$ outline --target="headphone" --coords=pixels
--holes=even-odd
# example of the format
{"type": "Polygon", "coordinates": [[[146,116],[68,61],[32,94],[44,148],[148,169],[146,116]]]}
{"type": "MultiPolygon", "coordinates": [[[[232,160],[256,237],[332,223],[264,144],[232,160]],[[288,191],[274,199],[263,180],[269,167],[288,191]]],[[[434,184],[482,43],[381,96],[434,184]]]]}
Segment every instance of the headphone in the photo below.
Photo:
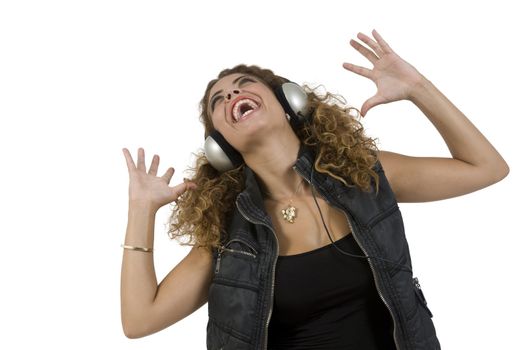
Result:
{"type": "MultiPolygon", "coordinates": [[[[311,114],[308,110],[308,97],[306,92],[300,85],[287,81],[273,90],[275,95],[285,111],[287,119],[290,123],[292,128],[296,133],[303,124],[310,121],[311,114]]],[[[213,130],[206,139],[204,145],[205,156],[210,164],[219,172],[225,172],[236,168],[245,162],[240,153],[231,146],[217,130],[213,130]]]]}
{"type": "MultiPolygon", "coordinates": [[[[302,87],[295,83],[283,78],[285,82],[272,90],[286,113],[286,117],[295,133],[306,123],[311,122],[312,114],[308,107],[308,96],[306,92],[302,87]]],[[[237,150],[235,150],[217,130],[213,130],[205,140],[204,147],[205,155],[209,163],[218,171],[222,173],[236,168],[244,163],[242,156],[237,150]]],[[[327,228],[314,192],[313,186],[310,186],[313,197],[320,214],[325,230],[330,240],[337,250],[343,254],[355,257],[368,259],[374,258],[389,262],[395,265],[402,266],[404,270],[412,272],[412,269],[407,265],[399,264],[391,260],[373,256],[364,256],[352,254],[344,251],[339,248],[332,239],[327,228]]],[[[313,180],[314,164],[312,164],[310,175],[310,185],[313,180]]]]}

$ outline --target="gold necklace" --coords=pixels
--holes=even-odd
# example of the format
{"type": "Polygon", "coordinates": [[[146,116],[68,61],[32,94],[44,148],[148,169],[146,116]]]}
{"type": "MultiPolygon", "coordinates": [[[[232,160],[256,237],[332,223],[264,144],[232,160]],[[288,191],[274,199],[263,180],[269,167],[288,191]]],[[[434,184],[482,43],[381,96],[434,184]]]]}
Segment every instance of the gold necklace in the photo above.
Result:
{"type": "MultiPolygon", "coordinates": [[[[294,223],[294,221],[297,216],[297,208],[293,206],[292,205],[292,196],[289,200],[288,206],[285,208],[281,210],[282,215],[284,220],[290,223],[294,223]]],[[[303,179],[301,177],[301,180],[294,195],[295,196],[296,196],[302,183],[303,183],[303,179]]],[[[263,191],[265,194],[269,196],[269,198],[275,201],[279,201],[279,200],[272,198],[271,194],[265,191],[263,191]]]]}

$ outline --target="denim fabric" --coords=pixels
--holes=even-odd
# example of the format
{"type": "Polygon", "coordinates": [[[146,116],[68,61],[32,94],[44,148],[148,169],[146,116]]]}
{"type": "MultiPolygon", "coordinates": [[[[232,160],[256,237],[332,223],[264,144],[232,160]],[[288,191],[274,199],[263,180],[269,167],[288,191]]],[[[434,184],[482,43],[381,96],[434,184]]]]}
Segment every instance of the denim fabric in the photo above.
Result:
{"type": "MultiPolygon", "coordinates": [[[[277,242],[270,217],[265,211],[261,192],[255,174],[249,167],[244,166],[245,188],[237,197],[235,208],[228,221],[223,249],[214,250],[213,278],[208,296],[207,350],[267,349],[267,331],[273,303],[274,270],[278,253],[277,242]]],[[[368,259],[380,297],[386,303],[394,322],[394,339],[399,350],[441,350],[432,319],[433,316],[425,298],[418,279],[412,276],[409,246],[405,236],[403,220],[396,200],[379,161],[373,166],[379,177],[379,193],[375,193],[375,181],[371,178],[372,188],[370,192],[361,191],[357,186],[346,187],[341,181],[314,170],[311,184],[325,201],[345,212],[355,238],[366,255],[380,257],[410,267],[410,271],[378,259],[368,259]]],[[[309,182],[315,155],[313,149],[301,144],[294,170],[309,182]]]]}

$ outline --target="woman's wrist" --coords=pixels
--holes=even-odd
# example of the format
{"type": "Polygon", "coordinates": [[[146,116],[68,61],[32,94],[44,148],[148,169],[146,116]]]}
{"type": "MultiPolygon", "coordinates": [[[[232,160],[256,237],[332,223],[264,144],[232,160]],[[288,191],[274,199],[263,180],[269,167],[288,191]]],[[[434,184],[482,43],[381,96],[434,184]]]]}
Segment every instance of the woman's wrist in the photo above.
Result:
{"type": "Polygon", "coordinates": [[[128,208],[129,212],[138,213],[143,212],[141,213],[155,214],[159,210],[158,209],[154,204],[149,201],[141,200],[129,200],[128,204],[128,208]]]}
{"type": "Polygon", "coordinates": [[[420,80],[414,84],[409,94],[408,99],[417,105],[421,100],[425,94],[428,94],[432,87],[433,86],[431,82],[423,76],[422,75],[420,80]]]}

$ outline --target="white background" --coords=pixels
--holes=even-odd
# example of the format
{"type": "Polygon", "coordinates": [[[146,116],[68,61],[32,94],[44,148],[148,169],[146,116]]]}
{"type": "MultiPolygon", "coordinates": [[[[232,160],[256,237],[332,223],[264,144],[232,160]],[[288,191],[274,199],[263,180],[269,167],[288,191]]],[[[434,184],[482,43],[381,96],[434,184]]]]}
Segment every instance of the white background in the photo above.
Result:
{"type": "MultiPolygon", "coordinates": [[[[510,164],[510,175],[501,182],[467,195],[437,202],[400,204],[411,252],[414,274],[419,277],[443,349],[523,349],[524,308],[522,202],[523,152],[523,21],[514,1],[475,2],[303,1],[144,2],[140,1],[2,1],[0,8],[0,142],[2,156],[0,177],[1,227],[0,349],[51,348],[91,349],[98,347],[117,349],[205,349],[207,305],[171,327],[147,337],[132,340],[125,337],[120,324],[120,271],[127,216],[128,175],[122,148],[127,146],[136,160],[137,147],[145,147],[148,168],[153,154],[160,154],[160,175],[171,165],[177,169],[170,185],[179,184],[203,142],[203,128],[198,119],[198,103],[208,82],[221,70],[239,63],[258,64],[299,83],[323,84],[328,91],[341,94],[357,108],[377,90],[373,82],[340,67],[344,61],[372,68],[370,63],[347,43],[360,31],[370,36],[375,27],[395,51],[435,84],[483,133],[510,164]]],[[[451,156],[442,138],[422,112],[408,100],[373,107],[362,121],[368,135],[379,139],[378,148],[414,156],[451,156]]],[[[168,239],[166,223],[169,213],[167,205],[157,213],[155,264],[159,282],[191,249],[168,239]]]]}

